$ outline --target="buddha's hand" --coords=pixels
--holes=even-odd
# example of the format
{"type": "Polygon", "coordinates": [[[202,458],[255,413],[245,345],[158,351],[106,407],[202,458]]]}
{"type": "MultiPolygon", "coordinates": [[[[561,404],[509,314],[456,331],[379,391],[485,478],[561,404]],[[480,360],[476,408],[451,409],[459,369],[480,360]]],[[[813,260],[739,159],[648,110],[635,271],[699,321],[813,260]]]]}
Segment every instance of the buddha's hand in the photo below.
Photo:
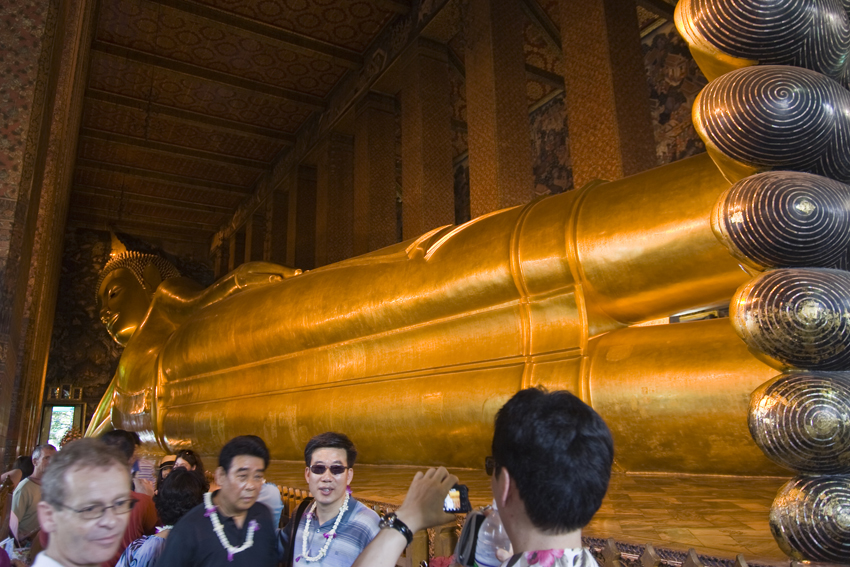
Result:
{"type": "Polygon", "coordinates": [[[723,244],[757,276],[738,290],[729,306],[732,325],[751,350],[786,372],[763,385],[752,394],[749,419],[750,431],[759,446],[774,462],[803,474],[781,489],[769,517],[780,548],[795,559],[841,563],[850,544],[850,524],[845,516],[850,507],[850,327],[850,274],[847,270],[850,247],[850,94],[847,89],[850,76],[850,23],[843,0],[682,0],[676,8],[676,25],[710,82],[694,103],[694,123],[713,160],[733,186],[721,196],[712,214],[712,227],[723,244]]]}
{"type": "Polygon", "coordinates": [[[198,295],[193,301],[192,305],[195,309],[205,307],[227,298],[244,290],[280,282],[284,280],[301,274],[302,270],[267,262],[248,262],[239,266],[198,295]]]}
{"type": "Polygon", "coordinates": [[[240,265],[231,273],[235,287],[239,290],[256,286],[279,282],[285,279],[296,276],[302,273],[302,269],[292,268],[268,262],[261,262],[248,262],[240,265]]]}

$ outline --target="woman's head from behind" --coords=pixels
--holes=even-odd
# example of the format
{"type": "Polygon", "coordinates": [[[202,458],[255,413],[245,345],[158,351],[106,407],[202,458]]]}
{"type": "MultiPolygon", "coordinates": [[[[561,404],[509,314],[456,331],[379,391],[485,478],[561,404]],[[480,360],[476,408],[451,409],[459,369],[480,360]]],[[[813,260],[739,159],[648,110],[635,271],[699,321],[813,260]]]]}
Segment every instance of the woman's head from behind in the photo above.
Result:
{"type": "Polygon", "coordinates": [[[16,458],[16,459],[12,468],[20,470],[22,473],[22,480],[30,476],[34,471],[34,466],[32,460],[30,456],[20,456],[16,458]]]}
{"type": "Polygon", "coordinates": [[[206,490],[203,476],[196,471],[191,471],[184,468],[175,468],[162,483],[158,492],[154,497],[154,503],[160,519],[164,525],[174,525],[183,515],[203,501],[203,496],[206,490]]]}

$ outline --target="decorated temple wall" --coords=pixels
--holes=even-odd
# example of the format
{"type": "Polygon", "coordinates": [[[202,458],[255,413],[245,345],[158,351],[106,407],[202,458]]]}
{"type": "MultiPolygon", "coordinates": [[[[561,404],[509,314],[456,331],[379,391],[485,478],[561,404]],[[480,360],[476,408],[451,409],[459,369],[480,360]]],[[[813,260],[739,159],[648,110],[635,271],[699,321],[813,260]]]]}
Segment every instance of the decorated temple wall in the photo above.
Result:
{"type": "MultiPolygon", "coordinates": [[[[87,422],[110,383],[123,349],[113,341],[100,321],[96,308],[95,289],[100,271],[108,260],[111,250],[111,237],[109,232],[84,229],[69,230],[66,235],[58,299],[47,368],[45,396],[49,396],[51,390],[65,384],[82,388],[82,400],[86,405],[87,422]]],[[[203,250],[197,250],[190,246],[177,247],[173,244],[164,249],[159,245],[119,233],[119,237],[128,249],[162,255],[170,261],[186,276],[205,285],[213,283],[212,267],[205,257],[203,250]]]]}

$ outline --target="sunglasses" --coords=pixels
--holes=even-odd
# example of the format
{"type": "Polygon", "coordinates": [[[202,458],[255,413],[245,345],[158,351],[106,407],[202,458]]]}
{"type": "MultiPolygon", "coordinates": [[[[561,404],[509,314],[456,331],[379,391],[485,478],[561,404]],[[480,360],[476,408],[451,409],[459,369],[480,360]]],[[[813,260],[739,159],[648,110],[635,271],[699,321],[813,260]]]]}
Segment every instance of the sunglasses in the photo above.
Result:
{"type": "Polygon", "coordinates": [[[318,475],[322,475],[329,469],[332,475],[337,476],[342,474],[349,468],[343,465],[334,465],[328,466],[320,464],[316,464],[309,467],[312,473],[318,475]]]}
{"type": "Polygon", "coordinates": [[[491,476],[495,473],[496,463],[494,457],[488,455],[485,459],[485,471],[487,476],[491,476]]]}

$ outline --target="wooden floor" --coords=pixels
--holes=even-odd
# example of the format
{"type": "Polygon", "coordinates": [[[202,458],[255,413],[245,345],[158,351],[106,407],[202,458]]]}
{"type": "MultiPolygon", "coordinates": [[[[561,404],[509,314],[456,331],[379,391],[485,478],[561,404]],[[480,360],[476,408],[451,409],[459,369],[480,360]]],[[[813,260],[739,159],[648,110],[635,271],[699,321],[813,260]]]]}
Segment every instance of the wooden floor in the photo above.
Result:
{"type": "MultiPolygon", "coordinates": [[[[619,542],[641,545],[651,543],[655,546],[681,551],[694,547],[699,554],[731,559],[742,552],[748,562],[787,567],[791,563],[778,547],[770,533],[768,522],[769,510],[774,496],[787,479],[615,474],[601,508],[584,532],[585,536],[597,538],[614,538],[619,542]]],[[[417,467],[357,465],[352,486],[354,496],[388,504],[400,504],[417,467]]],[[[491,499],[489,479],[482,470],[462,469],[453,471],[468,488],[473,506],[487,505],[491,499]]],[[[306,489],[303,462],[273,462],[267,474],[268,479],[285,486],[306,489]]]]}

